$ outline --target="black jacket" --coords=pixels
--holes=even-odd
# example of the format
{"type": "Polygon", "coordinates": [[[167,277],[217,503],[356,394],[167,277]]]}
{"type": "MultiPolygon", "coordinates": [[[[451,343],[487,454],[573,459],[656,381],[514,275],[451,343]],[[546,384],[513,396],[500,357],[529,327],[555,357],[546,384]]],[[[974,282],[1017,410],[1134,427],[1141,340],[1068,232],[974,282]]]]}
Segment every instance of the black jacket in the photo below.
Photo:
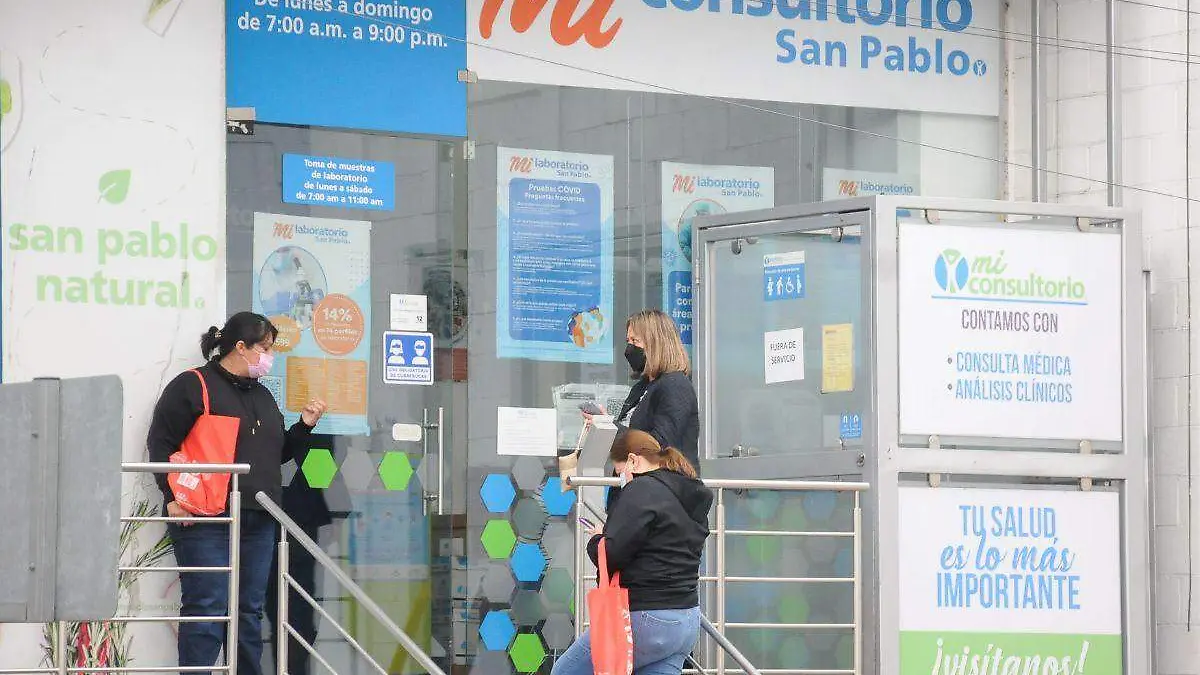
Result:
{"type": "Polygon", "coordinates": [[[713,500],[712,492],[699,481],[671,471],[661,469],[634,477],[625,487],[621,498],[610,512],[602,535],[594,536],[587,546],[592,562],[597,563],[598,547],[601,536],[605,539],[610,573],[621,572],[621,585],[628,589],[631,611],[670,609],[688,609],[698,606],[698,581],[701,556],[708,533],[708,516],[713,500]]]}
{"type": "MultiPolygon", "coordinates": [[[[237,439],[235,462],[250,464],[250,473],[239,477],[243,508],[262,510],[254,497],[260,490],[277,503],[281,501],[281,464],[294,457],[303,457],[307,452],[312,429],[300,421],[285,431],[283,417],[272,394],[256,380],[232,375],[214,361],[198,369],[205,379],[209,393],[211,414],[241,418],[242,422],[237,439]]],[[[203,410],[202,387],[194,372],[183,372],[167,385],[154,410],[147,441],[150,462],[166,462],[177,451],[203,410]]],[[[156,474],[157,481],[166,502],[174,499],[164,474],[156,474]]]]}
{"type": "MultiPolygon", "coordinates": [[[[690,461],[699,476],[701,469],[698,454],[699,422],[698,411],[698,400],[690,378],[682,372],[665,373],[652,381],[641,379],[634,385],[617,418],[617,422],[631,429],[643,431],[654,437],[662,447],[675,447],[690,461]]],[[[605,508],[611,511],[620,493],[620,489],[615,487],[609,490],[605,508]]]]}

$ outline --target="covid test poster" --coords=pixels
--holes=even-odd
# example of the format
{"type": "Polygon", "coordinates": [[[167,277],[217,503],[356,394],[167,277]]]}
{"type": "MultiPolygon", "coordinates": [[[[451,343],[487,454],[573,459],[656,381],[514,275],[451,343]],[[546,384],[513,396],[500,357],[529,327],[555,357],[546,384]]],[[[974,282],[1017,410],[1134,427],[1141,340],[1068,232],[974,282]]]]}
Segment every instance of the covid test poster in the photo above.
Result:
{"type": "Polygon", "coordinates": [[[774,186],[773,167],[710,166],[664,162],[661,167],[663,310],[674,320],[684,344],[690,346],[693,342],[692,261],[693,222],[697,217],[774,207],[774,186]]]}
{"type": "Polygon", "coordinates": [[[498,148],[497,240],[498,262],[497,295],[497,355],[502,358],[521,358],[548,361],[605,364],[613,363],[613,239],[614,235],[613,158],[609,156],[498,148]]]}
{"type": "Polygon", "coordinates": [[[256,212],[254,224],[253,308],[266,316],[280,329],[275,348],[277,357],[272,375],[261,380],[274,394],[289,425],[298,420],[300,412],[312,399],[324,400],[330,407],[315,432],[334,435],[369,435],[368,404],[371,323],[370,252],[370,222],[313,218],[256,212]]]}

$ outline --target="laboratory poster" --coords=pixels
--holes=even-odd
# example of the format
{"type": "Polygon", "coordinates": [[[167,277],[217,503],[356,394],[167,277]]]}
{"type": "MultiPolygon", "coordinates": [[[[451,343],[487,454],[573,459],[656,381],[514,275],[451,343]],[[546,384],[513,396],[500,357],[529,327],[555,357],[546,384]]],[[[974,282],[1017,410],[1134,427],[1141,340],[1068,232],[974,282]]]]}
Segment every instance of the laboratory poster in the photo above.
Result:
{"type": "Polygon", "coordinates": [[[289,425],[299,419],[299,413],[310,400],[323,399],[330,408],[315,432],[336,435],[369,435],[367,402],[371,331],[370,242],[371,223],[364,221],[312,218],[265,213],[255,213],[253,250],[253,310],[268,316],[280,331],[276,344],[277,357],[272,375],[261,380],[274,394],[289,425]]]}
{"type": "Polygon", "coordinates": [[[613,282],[614,213],[612,156],[501,148],[497,152],[498,187],[497,202],[497,353],[499,357],[578,363],[612,364],[614,351],[613,282]]]}
{"type": "Polygon", "coordinates": [[[1119,495],[1115,493],[1044,490],[905,487],[900,488],[898,570],[899,580],[900,675],[971,673],[1003,675],[1033,673],[1121,675],[1123,658],[1119,495]]]}
{"type": "Polygon", "coordinates": [[[976,225],[932,225],[909,223],[899,225],[899,346],[900,422],[901,434],[1030,439],[1121,441],[1123,432],[1122,245],[1120,231],[1052,231],[976,225]]]}
{"type": "Polygon", "coordinates": [[[773,167],[710,166],[664,162],[661,169],[663,309],[675,321],[684,345],[693,345],[692,269],[693,222],[696,217],[774,207],[774,184],[773,167]]]}

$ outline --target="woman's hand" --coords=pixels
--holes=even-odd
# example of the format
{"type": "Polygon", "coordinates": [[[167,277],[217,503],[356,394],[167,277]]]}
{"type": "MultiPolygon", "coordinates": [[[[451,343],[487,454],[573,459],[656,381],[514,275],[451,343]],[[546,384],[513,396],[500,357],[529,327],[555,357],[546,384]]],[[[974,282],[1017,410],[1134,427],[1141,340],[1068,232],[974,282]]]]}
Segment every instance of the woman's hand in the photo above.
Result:
{"type": "MultiPolygon", "coordinates": [[[[168,516],[172,518],[189,518],[193,516],[180,505],[176,501],[172,501],[167,504],[166,508],[168,516]]],[[[194,523],[189,522],[185,523],[178,523],[185,527],[193,525],[194,523]]]]}
{"type": "Polygon", "coordinates": [[[599,536],[603,534],[603,528],[597,525],[593,525],[592,527],[587,530],[587,532],[590,537],[599,536]]]}
{"type": "Polygon", "coordinates": [[[324,401],[318,400],[313,400],[301,411],[301,419],[308,427],[316,427],[320,420],[327,410],[327,405],[324,401]]]}

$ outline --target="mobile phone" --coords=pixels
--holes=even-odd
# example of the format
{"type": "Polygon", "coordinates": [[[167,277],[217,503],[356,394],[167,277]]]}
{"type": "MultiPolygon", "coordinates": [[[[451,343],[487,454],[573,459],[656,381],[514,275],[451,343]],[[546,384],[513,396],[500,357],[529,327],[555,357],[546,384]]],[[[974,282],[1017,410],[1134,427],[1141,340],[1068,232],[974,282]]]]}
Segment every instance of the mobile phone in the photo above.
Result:
{"type": "Polygon", "coordinates": [[[578,520],[580,525],[589,530],[595,529],[595,525],[588,519],[583,517],[579,517],[578,520]]]}
{"type": "Polygon", "coordinates": [[[579,404],[579,409],[584,413],[590,415],[602,415],[604,412],[602,408],[594,401],[589,400],[579,404]]]}

